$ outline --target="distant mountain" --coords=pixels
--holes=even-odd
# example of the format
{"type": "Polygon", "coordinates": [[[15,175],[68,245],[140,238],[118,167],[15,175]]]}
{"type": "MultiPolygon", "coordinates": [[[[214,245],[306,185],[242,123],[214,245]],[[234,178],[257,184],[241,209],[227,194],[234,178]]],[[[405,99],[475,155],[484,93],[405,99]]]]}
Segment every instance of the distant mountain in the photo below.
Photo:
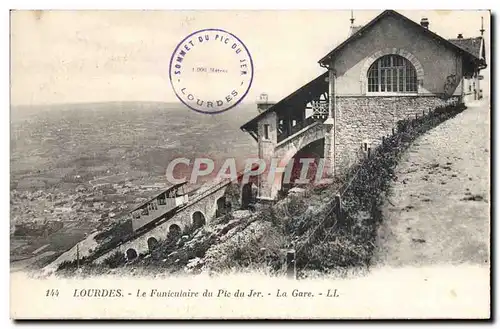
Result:
{"type": "MultiPolygon", "coordinates": [[[[19,119],[25,119],[28,117],[50,111],[81,110],[138,110],[142,109],[146,110],[151,109],[176,109],[180,111],[185,110],[194,113],[198,113],[191,110],[179,102],[134,102],[128,101],[126,102],[106,102],[84,103],[47,104],[35,105],[11,105],[10,109],[11,121],[15,121],[19,119]]],[[[255,104],[251,103],[241,103],[236,107],[220,115],[241,116],[244,122],[254,116],[258,113],[255,104]]]]}

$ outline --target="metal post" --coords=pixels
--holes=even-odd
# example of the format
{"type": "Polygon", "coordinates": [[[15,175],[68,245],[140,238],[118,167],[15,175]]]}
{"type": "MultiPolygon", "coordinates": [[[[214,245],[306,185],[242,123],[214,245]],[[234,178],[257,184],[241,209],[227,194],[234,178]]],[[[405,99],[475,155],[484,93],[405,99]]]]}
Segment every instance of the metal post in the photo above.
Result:
{"type": "Polygon", "coordinates": [[[292,279],[296,279],[296,253],[295,249],[291,249],[287,251],[286,258],[286,274],[288,278],[292,279]]]}
{"type": "Polygon", "coordinates": [[[372,148],[368,147],[367,152],[367,157],[370,158],[371,154],[371,149],[372,148]]]}
{"type": "Polygon", "coordinates": [[[336,194],[335,197],[335,208],[337,220],[341,220],[342,212],[341,198],[340,194],[336,194]]]}
{"type": "Polygon", "coordinates": [[[334,118],[335,116],[335,73],[333,69],[329,69],[329,73],[328,77],[329,83],[329,114],[328,118],[334,118]]]}

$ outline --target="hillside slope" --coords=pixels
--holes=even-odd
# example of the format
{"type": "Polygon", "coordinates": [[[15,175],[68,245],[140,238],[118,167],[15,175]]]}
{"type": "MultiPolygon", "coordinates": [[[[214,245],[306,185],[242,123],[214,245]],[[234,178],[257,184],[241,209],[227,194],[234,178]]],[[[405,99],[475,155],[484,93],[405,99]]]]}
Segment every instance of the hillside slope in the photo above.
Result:
{"type": "Polygon", "coordinates": [[[392,192],[383,208],[384,223],[379,229],[377,250],[374,262],[380,266],[416,266],[436,264],[457,264],[462,263],[489,264],[490,204],[490,109],[488,103],[484,102],[468,106],[467,110],[435,128],[417,140],[399,163],[396,169],[397,178],[392,184],[392,192]]]}

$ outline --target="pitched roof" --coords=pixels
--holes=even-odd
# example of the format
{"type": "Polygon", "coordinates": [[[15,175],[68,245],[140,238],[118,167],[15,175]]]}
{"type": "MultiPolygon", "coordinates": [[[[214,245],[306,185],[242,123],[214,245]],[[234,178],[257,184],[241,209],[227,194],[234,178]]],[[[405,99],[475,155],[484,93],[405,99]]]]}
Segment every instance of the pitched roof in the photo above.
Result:
{"type": "Polygon", "coordinates": [[[240,127],[243,130],[251,130],[258,121],[258,120],[269,112],[275,111],[292,100],[297,99],[308,93],[312,90],[322,86],[328,89],[328,84],[326,80],[325,80],[328,76],[328,72],[325,72],[293,92],[266,110],[260,113],[255,117],[240,127]]]}
{"type": "Polygon", "coordinates": [[[476,57],[481,59],[484,58],[484,54],[481,54],[481,48],[483,40],[482,37],[476,37],[472,38],[466,38],[448,39],[448,41],[461,48],[470,53],[476,57]]]}
{"type": "Polygon", "coordinates": [[[339,51],[344,48],[347,44],[360,37],[363,33],[367,31],[383,18],[387,16],[393,16],[399,18],[413,26],[418,29],[424,34],[429,36],[441,42],[443,45],[448,47],[471,58],[472,60],[477,61],[481,61],[480,57],[477,56],[447,40],[403,15],[393,10],[386,10],[380,14],[373,19],[354,33],[348,38],[334,49],[318,61],[321,65],[326,65],[329,59],[339,51]]]}

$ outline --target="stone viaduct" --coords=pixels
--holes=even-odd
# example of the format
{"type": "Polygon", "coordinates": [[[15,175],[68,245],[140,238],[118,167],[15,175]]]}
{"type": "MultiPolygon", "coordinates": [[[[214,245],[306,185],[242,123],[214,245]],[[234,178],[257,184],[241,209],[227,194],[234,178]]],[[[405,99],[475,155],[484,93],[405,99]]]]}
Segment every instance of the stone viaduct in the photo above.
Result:
{"type": "Polygon", "coordinates": [[[118,251],[122,251],[128,260],[134,259],[140,255],[151,252],[158,244],[162,240],[166,239],[169,234],[180,236],[186,228],[198,228],[209,223],[216,218],[225,214],[230,211],[232,206],[230,202],[234,195],[227,196],[228,190],[235,187],[237,190],[239,202],[244,209],[251,202],[252,196],[252,184],[256,184],[256,178],[251,178],[246,184],[242,184],[241,173],[237,180],[225,179],[219,182],[210,184],[201,188],[193,193],[185,194],[190,199],[175,211],[173,215],[164,216],[160,220],[150,221],[151,225],[146,225],[138,229],[134,229],[135,233],[124,242],[112,247],[104,253],[96,258],[94,262],[99,263],[118,251]]]}
{"type": "Polygon", "coordinates": [[[170,232],[180,234],[188,226],[202,226],[209,222],[216,217],[217,210],[221,205],[221,201],[224,200],[224,195],[228,186],[232,182],[227,182],[205,193],[201,193],[193,196],[194,200],[189,202],[183,207],[178,210],[172,217],[162,222],[153,228],[145,232],[138,233],[138,234],[122,244],[110,250],[95,260],[98,264],[117,251],[123,252],[129,260],[136,258],[138,255],[150,252],[160,241],[165,239],[170,232]]]}

